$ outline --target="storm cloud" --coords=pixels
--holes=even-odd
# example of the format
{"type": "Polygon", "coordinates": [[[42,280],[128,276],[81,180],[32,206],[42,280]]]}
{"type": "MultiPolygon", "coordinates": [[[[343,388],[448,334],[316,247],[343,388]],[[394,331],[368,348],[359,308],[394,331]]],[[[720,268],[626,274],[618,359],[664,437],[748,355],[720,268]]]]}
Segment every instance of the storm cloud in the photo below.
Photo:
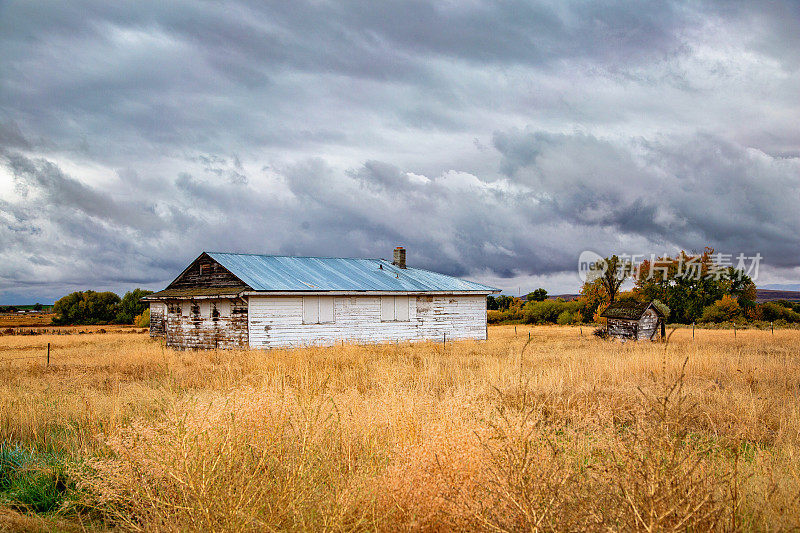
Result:
{"type": "Polygon", "coordinates": [[[800,9],[795,2],[701,4],[677,2],[297,2],[286,4],[137,2],[133,4],[32,2],[0,5],[0,208],[0,301],[47,301],[77,288],[160,288],[202,250],[294,254],[387,257],[395,245],[407,246],[409,263],[490,283],[515,292],[543,285],[553,292],[577,289],[576,261],[580,251],[658,253],[711,246],[728,253],[763,254],[762,283],[791,283],[800,280],[800,129],[800,9]]]}

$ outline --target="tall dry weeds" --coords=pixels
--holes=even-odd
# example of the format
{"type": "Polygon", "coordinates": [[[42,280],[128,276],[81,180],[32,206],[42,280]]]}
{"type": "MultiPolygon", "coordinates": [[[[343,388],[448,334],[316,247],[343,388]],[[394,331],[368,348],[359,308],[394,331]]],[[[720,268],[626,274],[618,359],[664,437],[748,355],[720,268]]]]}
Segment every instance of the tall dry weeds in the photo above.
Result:
{"type": "Polygon", "coordinates": [[[4,338],[0,350],[0,438],[31,450],[60,454],[78,487],[71,506],[58,510],[59,521],[128,530],[532,530],[788,530],[800,526],[800,361],[797,331],[740,331],[735,339],[725,331],[675,332],[668,346],[648,343],[611,343],[580,335],[577,328],[543,327],[515,336],[512,327],[494,327],[487,342],[455,342],[443,348],[430,343],[261,351],[175,352],[142,336],[125,334],[4,338]],[[53,363],[3,362],[3,357],[39,354],[45,342],[53,342],[53,363]]]}

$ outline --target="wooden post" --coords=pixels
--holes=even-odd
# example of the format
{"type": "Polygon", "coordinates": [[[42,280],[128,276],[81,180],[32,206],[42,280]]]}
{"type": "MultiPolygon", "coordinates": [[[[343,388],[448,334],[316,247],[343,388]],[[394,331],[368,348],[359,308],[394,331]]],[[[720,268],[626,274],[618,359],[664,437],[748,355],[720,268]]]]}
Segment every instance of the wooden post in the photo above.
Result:
{"type": "Polygon", "coordinates": [[[695,337],[695,322],[693,322],[692,325],[692,339],[696,338],[695,337]]]}
{"type": "Polygon", "coordinates": [[[582,336],[582,327],[580,327],[580,336],[582,336]]]}
{"type": "Polygon", "coordinates": [[[734,332],[734,336],[736,339],[736,325],[734,321],[733,326],[734,332]]]}
{"type": "Polygon", "coordinates": [[[774,326],[772,320],[771,322],[771,331],[773,337],[774,335],[774,326]]]}
{"type": "Polygon", "coordinates": [[[528,337],[529,342],[531,339],[531,334],[529,330],[528,337]]]}
{"type": "Polygon", "coordinates": [[[517,333],[517,327],[515,324],[514,332],[515,330],[515,336],[517,333]]]}
{"type": "Polygon", "coordinates": [[[446,333],[443,333],[443,345],[445,349],[446,347],[446,333]]]}
{"type": "Polygon", "coordinates": [[[47,351],[46,362],[47,360],[46,366],[50,367],[49,366],[50,362],[50,344],[48,341],[47,347],[47,351]]]}

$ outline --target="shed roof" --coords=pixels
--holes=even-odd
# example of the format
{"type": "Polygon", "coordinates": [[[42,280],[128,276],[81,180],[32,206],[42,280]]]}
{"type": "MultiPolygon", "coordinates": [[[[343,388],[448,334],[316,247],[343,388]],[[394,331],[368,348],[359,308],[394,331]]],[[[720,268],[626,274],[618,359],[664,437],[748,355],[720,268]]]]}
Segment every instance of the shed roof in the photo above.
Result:
{"type": "Polygon", "coordinates": [[[663,313],[655,306],[651,302],[625,301],[621,301],[610,304],[600,315],[600,317],[617,319],[638,320],[642,317],[647,309],[652,307],[658,315],[663,317],[663,313]]]}
{"type": "Polygon", "coordinates": [[[500,292],[496,288],[451,276],[413,267],[402,269],[383,259],[336,258],[330,257],[306,257],[207,252],[208,255],[255,291],[382,291],[415,292],[476,292],[481,293],[500,292]]]}

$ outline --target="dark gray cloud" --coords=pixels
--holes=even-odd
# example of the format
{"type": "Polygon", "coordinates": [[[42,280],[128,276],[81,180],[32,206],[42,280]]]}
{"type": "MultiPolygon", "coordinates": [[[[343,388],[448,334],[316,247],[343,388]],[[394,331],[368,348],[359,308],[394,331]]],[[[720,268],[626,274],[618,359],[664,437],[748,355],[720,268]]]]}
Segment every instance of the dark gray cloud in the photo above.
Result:
{"type": "Polygon", "coordinates": [[[800,278],[797,205],[800,196],[800,101],[800,15],[796,2],[658,3],[622,2],[420,1],[173,3],[29,2],[0,6],[0,299],[47,299],[73,288],[159,287],[202,249],[385,257],[396,244],[407,245],[411,262],[453,274],[477,277],[509,288],[541,279],[560,284],[552,290],[570,290],[575,282],[566,280],[581,249],[651,253],[712,245],[725,251],[762,252],[776,283],[800,278]]]}

